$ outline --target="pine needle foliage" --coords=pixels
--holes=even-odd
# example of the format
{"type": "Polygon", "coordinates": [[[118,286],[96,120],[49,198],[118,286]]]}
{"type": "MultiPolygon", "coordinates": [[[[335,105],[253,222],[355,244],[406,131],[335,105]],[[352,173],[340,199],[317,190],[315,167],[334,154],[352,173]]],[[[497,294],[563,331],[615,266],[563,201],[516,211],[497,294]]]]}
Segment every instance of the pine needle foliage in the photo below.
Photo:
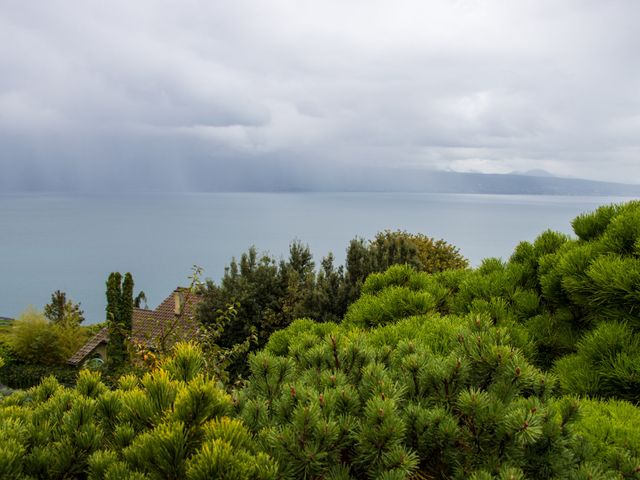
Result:
{"type": "Polygon", "coordinates": [[[629,402],[617,400],[601,401],[578,399],[581,415],[573,427],[576,434],[585,440],[585,448],[581,455],[600,465],[607,478],[640,478],[640,431],[637,427],[640,422],[640,410],[629,402]]]}
{"type": "MultiPolygon", "coordinates": [[[[412,270],[410,265],[392,267],[387,272],[371,275],[363,287],[363,296],[351,306],[345,318],[346,323],[366,327],[384,324],[412,314],[434,311],[444,314],[464,315],[473,314],[489,317],[494,324],[508,329],[514,343],[539,367],[549,371],[562,359],[555,371],[559,374],[566,391],[597,396],[616,397],[639,402],[636,346],[631,340],[618,340],[624,344],[617,350],[608,350],[604,357],[591,357],[588,348],[590,331],[602,336],[611,323],[612,338],[620,333],[617,325],[626,324],[628,339],[640,332],[640,200],[622,204],[608,205],[577,217],[572,224],[578,239],[553,231],[545,231],[532,242],[520,242],[509,260],[485,259],[477,269],[440,272],[430,275],[412,270]],[[419,308],[415,299],[425,299],[430,295],[433,303],[429,311],[426,299],[419,308]]],[[[614,348],[610,342],[603,343],[614,348]]]]}
{"type": "Polygon", "coordinates": [[[283,478],[332,478],[337,464],[342,466],[338,478],[408,478],[419,473],[430,478],[466,478],[482,470],[498,475],[507,466],[523,472],[529,478],[568,478],[567,473],[580,468],[573,452],[573,439],[567,427],[573,420],[549,402],[558,388],[555,379],[530,365],[519,350],[511,345],[508,330],[494,327],[490,319],[470,315],[465,318],[433,316],[418,316],[366,331],[342,325],[324,325],[322,329],[311,328],[311,322],[303,320],[272,337],[265,350],[251,359],[252,377],[240,397],[240,408],[246,424],[257,434],[264,449],[272,453],[283,467],[283,478]]]}
{"type": "Polygon", "coordinates": [[[628,324],[613,322],[607,322],[602,324],[579,341],[576,353],[562,358],[555,364],[555,371],[559,378],[564,391],[573,394],[624,399],[634,402],[640,401],[640,340],[628,324]]]}
{"type": "Polygon", "coordinates": [[[421,291],[417,292],[406,287],[394,286],[384,289],[376,295],[365,294],[349,307],[343,321],[347,325],[366,327],[382,325],[410,316],[429,313],[436,309],[436,302],[430,293],[421,291]]]}
{"type": "Polygon", "coordinates": [[[209,478],[234,479],[277,479],[278,466],[268,454],[259,450],[255,440],[240,420],[229,418],[233,408],[233,399],[197,369],[203,365],[203,354],[196,346],[178,345],[173,356],[166,361],[167,370],[160,368],[139,378],[131,375],[121,378],[118,389],[110,390],[103,384],[99,372],[84,370],[80,372],[76,389],[62,387],[52,376],[37,387],[11,395],[0,402],[0,478],[36,478],[59,479],[79,478],[100,479],[200,479],[209,478]]]}

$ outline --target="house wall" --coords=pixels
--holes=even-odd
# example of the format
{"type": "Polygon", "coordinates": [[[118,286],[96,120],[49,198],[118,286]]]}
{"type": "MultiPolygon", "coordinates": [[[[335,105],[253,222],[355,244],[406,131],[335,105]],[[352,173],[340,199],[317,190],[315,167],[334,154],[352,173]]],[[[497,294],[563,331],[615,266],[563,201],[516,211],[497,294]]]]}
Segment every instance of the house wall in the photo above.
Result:
{"type": "Polygon", "coordinates": [[[91,354],[91,357],[95,357],[97,354],[105,363],[107,359],[107,348],[106,343],[100,343],[94,350],[91,354]]]}

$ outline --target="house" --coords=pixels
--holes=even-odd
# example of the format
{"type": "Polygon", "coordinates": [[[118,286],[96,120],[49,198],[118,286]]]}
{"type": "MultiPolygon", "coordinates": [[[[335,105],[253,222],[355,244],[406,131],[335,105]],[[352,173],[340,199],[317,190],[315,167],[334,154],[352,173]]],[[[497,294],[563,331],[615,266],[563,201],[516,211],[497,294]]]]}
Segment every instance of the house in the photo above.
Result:
{"type": "MultiPolygon", "coordinates": [[[[199,328],[195,314],[197,305],[202,301],[202,297],[193,293],[188,289],[179,287],[170,295],[154,310],[138,308],[133,308],[132,329],[129,341],[135,346],[139,346],[151,350],[161,350],[180,340],[192,340],[196,335],[199,328]]],[[[79,366],[88,360],[99,359],[104,363],[107,359],[107,345],[109,341],[108,329],[105,327],[89,340],[68,360],[68,365],[79,366]]]]}

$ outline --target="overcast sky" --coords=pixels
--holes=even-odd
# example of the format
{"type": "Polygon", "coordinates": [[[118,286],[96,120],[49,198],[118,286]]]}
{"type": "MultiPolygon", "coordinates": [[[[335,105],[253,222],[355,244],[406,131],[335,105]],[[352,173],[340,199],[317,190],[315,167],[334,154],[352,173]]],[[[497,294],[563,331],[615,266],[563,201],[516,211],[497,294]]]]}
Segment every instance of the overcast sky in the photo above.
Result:
{"type": "Polygon", "coordinates": [[[187,189],[203,165],[241,173],[259,165],[278,165],[275,176],[291,167],[300,173],[320,168],[386,166],[498,173],[543,169],[556,175],[640,183],[640,1],[448,0],[441,1],[271,0],[197,1],[191,0],[0,0],[0,187],[61,188],[74,182],[92,186],[113,178],[165,177],[187,189]]]}

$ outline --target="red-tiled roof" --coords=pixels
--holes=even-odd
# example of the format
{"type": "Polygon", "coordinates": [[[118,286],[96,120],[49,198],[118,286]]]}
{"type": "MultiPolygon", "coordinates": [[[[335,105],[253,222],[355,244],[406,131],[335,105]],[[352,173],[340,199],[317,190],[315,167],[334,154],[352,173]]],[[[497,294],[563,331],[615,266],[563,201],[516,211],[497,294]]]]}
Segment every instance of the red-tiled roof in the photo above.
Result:
{"type": "Polygon", "coordinates": [[[106,327],[101,329],[98,333],[83,345],[67,362],[72,365],[77,365],[81,362],[102,343],[106,343],[108,340],[108,331],[106,327]]]}
{"type": "MultiPolygon", "coordinates": [[[[177,288],[154,310],[134,308],[133,312],[131,341],[136,344],[142,345],[147,348],[160,349],[168,347],[179,340],[189,340],[195,338],[198,328],[196,313],[196,306],[202,301],[202,297],[192,293],[187,288],[177,288]],[[176,315],[176,296],[180,299],[180,314],[176,315]]],[[[73,365],[78,365],[103,342],[108,342],[108,333],[106,327],[86,343],[68,362],[73,365]]]]}
{"type": "Polygon", "coordinates": [[[195,317],[197,304],[203,299],[199,296],[195,295],[188,290],[178,288],[153,311],[138,309],[134,309],[132,332],[132,341],[154,348],[159,347],[159,342],[166,341],[168,345],[178,340],[189,340],[195,337],[197,330],[197,321],[195,317]],[[182,306],[179,317],[175,312],[175,295],[181,296],[182,306]]]}

